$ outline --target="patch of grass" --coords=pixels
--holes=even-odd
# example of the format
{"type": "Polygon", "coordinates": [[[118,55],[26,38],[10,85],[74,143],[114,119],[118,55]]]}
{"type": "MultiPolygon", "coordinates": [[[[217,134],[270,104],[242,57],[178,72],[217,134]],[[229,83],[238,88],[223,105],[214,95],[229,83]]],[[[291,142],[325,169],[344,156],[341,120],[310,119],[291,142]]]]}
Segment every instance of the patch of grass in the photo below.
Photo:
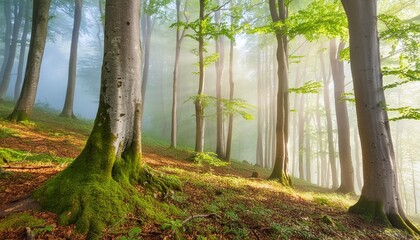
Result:
{"type": "Polygon", "coordinates": [[[283,225],[276,223],[272,223],[270,227],[278,235],[278,239],[290,239],[293,235],[295,231],[292,227],[283,225]]]}
{"type": "Polygon", "coordinates": [[[0,125],[0,138],[15,137],[19,136],[18,135],[18,133],[12,129],[4,126],[2,125],[0,125]]]}
{"type": "Polygon", "coordinates": [[[8,148],[0,148],[0,159],[5,159],[9,162],[28,162],[35,163],[33,162],[40,163],[50,163],[65,164],[69,163],[74,160],[71,158],[60,157],[46,153],[36,154],[8,148]]]}
{"type": "Polygon", "coordinates": [[[17,213],[19,214],[15,214],[11,215],[0,221],[0,232],[4,231],[17,230],[24,229],[25,227],[29,227],[31,228],[43,226],[45,223],[45,221],[41,219],[32,216],[26,213],[17,213]]]}
{"type": "Polygon", "coordinates": [[[204,152],[202,153],[195,153],[188,159],[191,161],[198,164],[206,163],[210,165],[219,167],[226,166],[227,166],[231,163],[222,160],[218,158],[216,153],[210,152],[204,152]]]}

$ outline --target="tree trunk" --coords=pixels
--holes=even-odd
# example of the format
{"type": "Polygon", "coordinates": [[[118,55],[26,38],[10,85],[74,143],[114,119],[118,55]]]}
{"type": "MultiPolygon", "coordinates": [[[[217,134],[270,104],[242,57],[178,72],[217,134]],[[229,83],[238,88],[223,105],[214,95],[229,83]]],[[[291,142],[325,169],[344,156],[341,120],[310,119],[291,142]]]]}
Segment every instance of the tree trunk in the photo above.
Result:
{"type": "MultiPolygon", "coordinates": [[[[287,186],[291,185],[291,179],[288,173],[288,117],[289,113],[288,86],[288,72],[287,37],[276,31],[277,47],[278,76],[277,109],[276,138],[276,152],[273,170],[269,178],[279,180],[282,184],[287,186]]],[[[273,22],[285,21],[287,15],[287,11],[283,0],[279,0],[278,9],[277,9],[275,0],[269,0],[270,12],[273,22]]]]}
{"type": "Polygon", "coordinates": [[[299,98],[298,119],[298,149],[299,169],[299,179],[303,180],[305,179],[304,168],[304,122],[305,124],[304,117],[304,112],[305,100],[303,95],[302,94],[299,98]]]}
{"type": "Polygon", "coordinates": [[[332,189],[337,189],[338,187],[338,177],[336,164],[335,153],[334,143],[333,136],[333,132],[331,114],[330,100],[329,91],[329,85],[330,79],[329,81],[330,76],[328,77],[326,76],[325,69],[323,54],[320,54],[321,68],[322,73],[323,77],[324,87],[324,102],[326,113],[327,126],[328,148],[328,152],[329,160],[331,167],[332,185],[332,189]]]}
{"type": "Polygon", "coordinates": [[[10,48],[8,56],[8,58],[4,60],[6,60],[6,64],[2,77],[2,81],[0,85],[0,101],[4,100],[6,96],[10,81],[10,77],[14,63],[15,59],[17,46],[20,27],[24,12],[25,6],[24,8],[25,4],[24,0],[19,0],[19,2],[15,2],[14,5],[14,19],[12,35],[10,48]]]}
{"type": "Polygon", "coordinates": [[[257,96],[258,100],[257,105],[258,109],[257,110],[257,140],[256,159],[256,163],[261,167],[265,167],[263,146],[264,122],[264,109],[263,88],[263,84],[261,56],[261,49],[257,47],[257,96]]]}
{"type": "MultiPolygon", "coordinates": [[[[219,159],[226,159],[225,142],[224,124],[223,109],[222,102],[220,101],[222,97],[222,81],[224,70],[224,56],[225,52],[224,47],[224,36],[217,36],[219,37],[215,40],[216,46],[215,45],[216,52],[219,56],[215,64],[216,72],[216,99],[217,97],[216,104],[216,134],[217,132],[216,141],[216,153],[219,159]]],[[[215,12],[215,21],[216,25],[220,23],[220,19],[221,11],[220,9],[215,12]]],[[[217,5],[220,5],[220,0],[217,0],[217,5]]]]}
{"type": "MultiPolygon", "coordinates": [[[[179,62],[180,58],[181,46],[183,40],[185,36],[186,28],[183,28],[182,32],[177,26],[176,39],[175,64],[174,65],[173,78],[172,111],[171,130],[171,147],[176,148],[177,144],[177,111],[178,89],[179,67],[179,62]]],[[[181,4],[181,0],[176,0],[177,18],[177,22],[180,22],[181,9],[180,8],[181,4]]],[[[185,12],[187,8],[188,0],[186,0],[183,12],[185,12]]],[[[187,22],[189,20],[186,18],[187,22]]]]}
{"type": "Polygon", "coordinates": [[[330,61],[334,85],[335,104],[338,135],[338,144],[340,164],[341,174],[341,184],[337,191],[345,194],[348,193],[354,193],[354,170],[351,156],[350,133],[347,105],[345,100],[342,100],[345,90],[345,79],[343,62],[340,61],[339,54],[344,48],[345,43],[341,41],[337,50],[336,39],[330,40],[330,61]]]}
{"type": "MultiPolygon", "coordinates": [[[[312,178],[311,173],[311,147],[310,134],[311,136],[310,129],[310,124],[309,126],[310,118],[308,109],[306,109],[305,118],[305,136],[305,157],[306,169],[305,180],[310,183],[311,183],[312,178]]],[[[307,98],[306,101],[308,100],[307,98]]]]}
{"type": "Polygon", "coordinates": [[[205,6],[206,0],[200,0],[200,4],[199,19],[200,17],[199,25],[198,40],[199,48],[198,46],[199,62],[199,86],[195,103],[196,131],[196,135],[195,152],[204,152],[204,131],[205,127],[204,116],[204,111],[203,98],[202,100],[204,89],[204,82],[205,78],[204,67],[204,36],[203,23],[205,19],[204,10],[205,12],[205,6]]]}
{"type": "Polygon", "coordinates": [[[75,0],[74,21],[73,27],[72,38],[69,63],[68,80],[66,96],[64,106],[60,115],[61,117],[76,118],[73,111],[74,97],[76,84],[77,64],[78,45],[79,37],[79,33],[81,21],[83,0],[75,0]]]}
{"type": "MultiPolygon", "coordinates": [[[[50,180],[35,193],[35,197],[45,208],[58,214],[60,223],[67,224],[75,223],[78,230],[83,233],[88,233],[87,239],[98,238],[103,227],[115,224],[136,208],[139,200],[138,192],[131,184],[139,180],[142,171],[141,160],[141,84],[139,80],[141,75],[140,18],[140,1],[119,1],[107,0],[105,10],[106,11],[104,53],[99,106],[93,129],[84,149],[71,165],[58,175],[50,180]]],[[[39,2],[47,2],[43,0],[39,2]]]]}
{"type": "Polygon", "coordinates": [[[357,129],[357,125],[354,130],[354,137],[355,153],[355,157],[356,167],[355,165],[356,171],[355,171],[357,183],[358,188],[361,192],[363,184],[363,182],[361,176],[361,167],[360,152],[359,147],[360,149],[359,135],[357,129]]]}
{"type": "Polygon", "coordinates": [[[12,33],[12,19],[11,15],[12,9],[10,0],[5,0],[7,1],[3,1],[3,8],[5,19],[5,27],[6,27],[5,31],[4,42],[5,46],[4,50],[3,61],[0,71],[0,74],[1,78],[4,74],[4,72],[6,67],[9,54],[10,50],[11,37],[12,33]]]}
{"type": "Polygon", "coordinates": [[[390,131],[383,86],[380,62],[379,43],[377,28],[377,0],[342,0],[349,24],[351,69],[353,78],[358,125],[362,149],[364,175],[364,184],[359,201],[348,210],[352,212],[371,216],[376,220],[406,230],[412,234],[420,232],[408,219],[402,207],[399,192],[394,151],[390,131]]]}
{"type": "Polygon", "coordinates": [[[144,48],[144,56],[143,60],[144,62],[143,67],[142,84],[141,88],[142,96],[142,105],[143,111],[145,104],[145,100],[147,84],[149,75],[150,61],[150,56],[151,40],[153,28],[152,17],[146,13],[144,13],[141,23],[142,25],[142,33],[144,45],[143,50],[144,48]]]}
{"type": "Polygon", "coordinates": [[[27,41],[28,33],[29,35],[30,23],[31,19],[30,18],[30,10],[31,2],[30,0],[26,0],[25,7],[25,21],[21,39],[21,44],[20,48],[19,61],[17,76],[15,84],[14,95],[14,100],[16,103],[18,99],[21,91],[23,79],[23,72],[27,55],[26,53],[27,41]]]}
{"type": "Polygon", "coordinates": [[[47,36],[48,14],[51,0],[34,0],[33,3],[32,29],[31,38],[28,56],[28,61],[25,73],[24,81],[21,93],[13,111],[9,117],[9,120],[14,121],[21,121],[28,120],[33,108],[35,100],[39,79],[41,65],[47,36]]]}
{"type": "MultiPolygon", "coordinates": [[[[234,74],[234,66],[233,62],[234,58],[234,41],[232,40],[230,41],[229,54],[229,100],[232,101],[234,97],[234,87],[235,89],[234,77],[233,72],[234,74]]],[[[228,129],[226,147],[226,160],[229,161],[231,160],[232,138],[233,132],[233,115],[231,112],[228,117],[228,129]]],[[[234,19],[232,14],[231,19],[231,27],[233,28],[234,19]]],[[[231,8],[233,8],[234,1],[232,0],[231,3],[231,8]]]]}

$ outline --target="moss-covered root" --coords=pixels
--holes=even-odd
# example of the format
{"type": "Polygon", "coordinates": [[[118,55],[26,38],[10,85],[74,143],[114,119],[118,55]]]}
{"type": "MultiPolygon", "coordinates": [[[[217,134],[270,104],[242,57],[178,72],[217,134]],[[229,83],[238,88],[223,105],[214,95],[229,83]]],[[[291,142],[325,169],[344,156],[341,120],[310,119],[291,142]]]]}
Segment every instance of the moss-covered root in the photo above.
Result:
{"type": "Polygon", "coordinates": [[[382,202],[371,201],[367,199],[363,196],[361,196],[358,202],[354,205],[349,208],[349,212],[358,214],[366,216],[371,219],[377,222],[403,230],[408,232],[409,234],[414,235],[418,230],[412,223],[408,221],[404,221],[399,214],[386,214],[384,211],[384,206],[382,202]]]}
{"type": "Polygon", "coordinates": [[[27,112],[18,110],[14,110],[7,118],[9,121],[14,122],[18,122],[25,121],[29,120],[29,114],[27,112]]]}
{"type": "Polygon", "coordinates": [[[182,190],[181,182],[180,182],[178,178],[160,173],[160,172],[153,170],[149,167],[148,166],[144,166],[140,171],[139,182],[141,184],[145,187],[153,190],[157,190],[159,191],[165,196],[167,195],[169,190],[171,189],[176,190],[182,190]]]}
{"type": "Polygon", "coordinates": [[[134,189],[131,185],[117,182],[110,177],[104,177],[100,175],[81,173],[70,167],[69,167],[45,184],[34,193],[33,197],[47,210],[57,213],[59,217],[59,223],[65,225],[75,223],[78,231],[85,234],[87,233],[89,239],[95,239],[100,237],[102,229],[106,226],[116,225],[122,221],[127,213],[133,211],[137,205],[139,198],[134,189]]]}
{"type": "Polygon", "coordinates": [[[268,179],[272,180],[276,180],[277,181],[281,184],[286,187],[293,187],[291,177],[288,175],[284,173],[278,174],[274,174],[274,172],[273,172],[268,179]]]}

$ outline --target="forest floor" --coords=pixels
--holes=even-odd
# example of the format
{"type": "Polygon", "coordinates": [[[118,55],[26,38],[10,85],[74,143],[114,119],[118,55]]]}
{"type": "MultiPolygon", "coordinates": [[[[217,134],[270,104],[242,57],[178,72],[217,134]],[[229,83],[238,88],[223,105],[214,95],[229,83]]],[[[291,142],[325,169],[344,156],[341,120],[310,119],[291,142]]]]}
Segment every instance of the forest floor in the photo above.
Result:
{"type": "MultiPolygon", "coordinates": [[[[177,213],[158,223],[142,218],[141,211],[133,213],[121,220],[121,224],[105,229],[101,239],[296,239],[411,239],[406,233],[377,224],[368,219],[347,212],[348,207],[357,201],[357,196],[338,194],[295,179],[293,188],[286,188],[275,182],[266,180],[270,171],[245,163],[233,162],[225,167],[215,162],[194,163],[187,160],[191,153],[187,150],[169,149],[166,144],[145,137],[143,145],[143,159],[146,164],[158,171],[178,177],[182,183],[182,191],[172,191],[166,196],[154,193],[139,192],[153,197],[174,207],[177,213]],[[253,172],[257,172],[259,177],[251,177],[253,172]]],[[[1,104],[0,109],[0,162],[2,168],[0,175],[0,213],[13,203],[26,198],[35,189],[50,178],[64,169],[78,154],[82,149],[91,129],[92,122],[60,118],[51,113],[39,109],[35,111],[32,117],[33,121],[15,124],[3,120],[11,110],[11,104],[1,104]]],[[[78,234],[74,225],[60,226],[54,213],[29,209],[6,216],[0,216],[0,239],[25,239],[25,229],[30,229],[37,239],[84,239],[85,236],[78,234]]]]}

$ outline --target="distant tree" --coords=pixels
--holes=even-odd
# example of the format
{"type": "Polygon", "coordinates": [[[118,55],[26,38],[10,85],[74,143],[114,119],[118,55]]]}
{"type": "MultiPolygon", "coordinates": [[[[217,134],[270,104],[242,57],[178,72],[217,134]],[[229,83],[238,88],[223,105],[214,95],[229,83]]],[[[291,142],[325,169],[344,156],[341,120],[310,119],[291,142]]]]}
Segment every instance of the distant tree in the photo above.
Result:
{"type": "Polygon", "coordinates": [[[82,10],[83,0],[75,0],[74,11],[74,21],[72,35],[72,39],[71,43],[69,64],[68,77],[67,89],[66,93],[65,102],[60,116],[64,117],[75,118],[73,111],[74,98],[76,82],[77,66],[77,59],[78,49],[79,35],[82,16],[82,10]]]}
{"type": "MultiPolygon", "coordinates": [[[[172,103],[172,110],[171,133],[171,147],[176,148],[177,144],[177,108],[178,90],[179,68],[179,64],[181,49],[181,45],[186,33],[187,28],[184,26],[181,31],[181,26],[177,26],[176,35],[176,40],[175,59],[173,75],[172,103]]],[[[185,24],[188,25],[189,17],[187,13],[186,14],[188,4],[188,0],[185,0],[183,9],[181,11],[181,0],[176,0],[177,25],[180,23],[182,14],[184,16],[185,24]]]]}
{"type": "Polygon", "coordinates": [[[24,15],[25,9],[25,0],[14,1],[13,27],[11,39],[11,43],[8,55],[9,56],[5,59],[6,63],[2,77],[2,81],[0,85],[0,101],[3,100],[6,96],[10,81],[12,69],[14,64],[15,59],[18,40],[21,24],[24,15]]]}
{"type": "Polygon", "coordinates": [[[377,1],[371,0],[342,0],[349,24],[350,46],[350,57],[356,103],[357,118],[363,156],[364,184],[360,198],[357,203],[349,208],[350,212],[371,216],[376,220],[405,230],[412,234],[420,232],[407,217],[402,207],[398,184],[397,172],[394,152],[390,130],[385,98],[383,87],[377,28],[377,1]]]}
{"type": "Polygon", "coordinates": [[[4,42],[4,46],[3,61],[2,65],[0,69],[0,77],[4,76],[4,72],[7,64],[8,55],[9,57],[11,39],[12,31],[12,16],[11,18],[12,8],[11,2],[10,0],[6,0],[4,1],[3,2],[3,10],[5,18],[5,23],[4,42]]]}
{"type": "Polygon", "coordinates": [[[350,128],[348,116],[347,103],[343,98],[345,91],[345,83],[344,66],[339,56],[344,47],[345,43],[341,40],[337,49],[335,38],[334,40],[330,40],[330,62],[334,85],[335,106],[338,132],[338,143],[341,174],[341,182],[340,187],[336,190],[342,193],[354,193],[354,169],[351,156],[350,133],[350,128]]]}
{"type": "Polygon", "coordinates": [[[100,98],[100,102],[93,129],[84,149],[71,165],[55,177],[50,180],[35,193],[35,197],[45,208],[58,214],[61,223],[66,224],[75,223],[79,232],[88,233],[87,239],[94,239],[99,238],[101,229],[108,225],[115,224],[129,212],[134,210],[139,200],[138,192],[132,184],[139,181],[142,169],[141,154],[141,83],[138,79],[141,75],[140,16],[140,1],[134,0],[117,1],[113,0],[107,0],[106,5],[104,57],[103,61],[100,98]]]}
{"type": "Polygon", "coordinates": [[[31,0],[26,0],[25,7],[24,27],[23,28],[22,36],[20,40],[20,48],[19,59],[18,70],[15,84],[14,95],[14,99],[15,103],[18,100],[22,86],[24,69],[26,61],[27,61],[26,57],[27,57],[26,51],[27,45],[27,39],[30,29],[31,17],[31,13],[30,9],[32,4],[31,5],[31,0]]]}
{"type": "Polygon", "coordinates": [[[31,39],[28,56],[28,60],[22,90],[19,98],[12,113],[8,118],[12,121],[21,121],[28,120],[33,108],[35,100],[39,79],[40,70],[47,36],[48,16],[51,0],[33,0],[32,30],[31,39]]]}

